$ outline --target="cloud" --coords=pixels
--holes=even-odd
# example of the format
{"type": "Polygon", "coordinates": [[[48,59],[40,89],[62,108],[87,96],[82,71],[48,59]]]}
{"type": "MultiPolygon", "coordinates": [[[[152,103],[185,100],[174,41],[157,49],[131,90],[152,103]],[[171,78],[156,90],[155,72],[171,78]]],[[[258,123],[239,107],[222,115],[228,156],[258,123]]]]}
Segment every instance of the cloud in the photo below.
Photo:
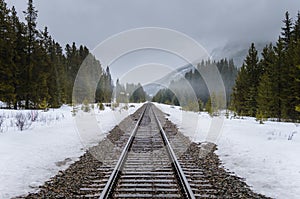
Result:
{"type": "MultiPolygon", "coordinates": [[[[283,1],[279,0],[262,0],[258,1],[246,0],[226,0],[222,1],[216,0],[203,1],[195,0],[186,1],[176,0],[153,0],[149,1],[131,0],[126,1],[116,0],[105,1],[93,0],[54,0],[50,1],[35,1],[35,5],[39,12],[39,27],[48,26],[54,37],[62,43],[70,43],[73,41],[87,45],[91,48],[95,47],[98,43],[113,34],[132,28],[148,26],[154,26],[170,28],[183,32],[203,43],[209,48],[215,47],[221,42],[235,40],[273,40],[277,38],[280,31],[281,23],[285,11],[290,11],[292,16],[296,15],[298,9],[300,9],[300,1],[290,0],[283,1]]],[[[25,1],[9,0],[9,5],[15,5],[19,11],[27,9],[25,1]]]]}
{"type": "MultiPolygon", "coordinates": [[[[187,1],[177,0],[128,0],[124,1],[120,0],[112,0],[108,1],[100,0],[62,0],[40,1],[34,1],[36,7],[39,11],[38,26],[41,30],[44,26],[48,26],[51,34],[55,39],[63,45],[75,41],[78,45],[82,44],[86,45],[91,49],[110,36],[129,29],[141,27],[160,27],[174,29],[184,33],[195,39],[209,51],[218,47],[222,47],[229,42],[244,42],[275,41],[279,36],[285,11],[289,11],[292,17],[295,17],[300,7],[300,1],[296,0],[261,0],[257,1],[249,0],[191,0],[187,1]]],[[[26,1],[14,0],[9,0],[9,6],[15,5],[20,16],[24,16],[21,11],[26,9],[26,1]]]]}

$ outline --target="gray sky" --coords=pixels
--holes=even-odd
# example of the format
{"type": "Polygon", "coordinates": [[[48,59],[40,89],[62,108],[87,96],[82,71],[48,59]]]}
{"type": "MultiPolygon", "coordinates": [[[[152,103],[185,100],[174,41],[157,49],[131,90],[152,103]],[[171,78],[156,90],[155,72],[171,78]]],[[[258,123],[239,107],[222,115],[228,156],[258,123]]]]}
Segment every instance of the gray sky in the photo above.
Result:
{"type": "MultiPolygon", "coordinates": [[[[193,38],[205,47],[209,52],[215,48],[222,47],[227,43],[232,42],[273,41],[277,39],[280,33],[280,29],[285,11],[290,11],[291,17],[295,18],[300,7],[300,0],[204,0],[128,0],[111,0],[107,1],[99,0],[54,0],[48,1],[44,0],[34,1],[35,6],[38,11],[38,28],[42,30],[44,26],[48,26],[50,33],[57,41],[63,45],[75,41],[78,45],[83,44],[92,50],[103,40],[112,35],[129,29],[150,26],[160,27],[173,29],[184,33],[193,38]]],[[[22,11],[26,9],[27,0],[6,0],[9,6],[15,5],[20,17],[24,17],[22,11]]],[[[177,63],[178,67],[181,63],[177,58],[167,63],[163,62],[162,64],[172,64],[177,63]]],[[[160,56],[155,55],[153,62],[161,62],[155,59],[160,56]]]]}

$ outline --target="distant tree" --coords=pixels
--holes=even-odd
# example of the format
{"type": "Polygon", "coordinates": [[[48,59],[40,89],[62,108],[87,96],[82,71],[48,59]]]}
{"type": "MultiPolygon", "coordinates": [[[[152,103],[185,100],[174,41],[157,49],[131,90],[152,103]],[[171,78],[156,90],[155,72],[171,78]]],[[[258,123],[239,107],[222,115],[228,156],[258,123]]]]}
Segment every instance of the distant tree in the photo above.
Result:
{"type": "Polygon", "coordinates": [[[143,88],[140,84],[138,84],[138,88],[134,91],[130,97],[130,102],[133,103],[138,103],[145,102],[146,100],[146,94],[143,88]]]}
{"type": "Polygon", "coordinates": [[[112,98],[113,90],[113,85],[109,68],[108,66],[106,69],[106,71],[103,71],[99,81],[97,87],[96,93],[95,100],[97,103],[100,102],[111,102],[112,98]]]}
{"type": "Polygon", "coordinates": [[[179,102],[178,98],[176,96],[170,89],[166,88],[167,89],[162,89],[157,92],[155,96],[153,96],[152,101],[155,102],[167,104],[179,106],[180,105],[179,102]]]}

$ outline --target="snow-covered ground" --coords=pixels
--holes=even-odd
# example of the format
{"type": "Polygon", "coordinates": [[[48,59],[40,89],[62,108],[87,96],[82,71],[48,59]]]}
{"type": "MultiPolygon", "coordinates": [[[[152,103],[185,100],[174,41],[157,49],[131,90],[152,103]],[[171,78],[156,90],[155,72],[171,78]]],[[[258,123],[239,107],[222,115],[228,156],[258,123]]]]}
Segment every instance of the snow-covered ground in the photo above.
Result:
{"type": "MultiPolygon", "coordinates": [[[[24,111],[0,110],[0,123],[3,122],[0,128],[0,198],[8,198],[37,190],[37,186],[41,184],[59,171],[65,169],[81,155],[85,152],[86,148],[95,144],[105,137],[106,133],[129,114],[133,112],[143,104],[137,104],[127,110],[120,107],[112,111],[109,107],[100,112],[95,106],[95,111],[91,113],[78,112],[74,118],[71,113],[72,108],[67,106],[46,112],[39,111],[35,122],[29,122],[24,126],[25,130],[20,131],[16,125],[16,115],[21,112],[28,118],[32,118],[36,115],[36,111],[24,111]]],[[[218,146],[217,153],[227,169],[246,179],[247,184],[251,186],[257,192],[276,198],[300,198],[300,126],[292,123],[265,122],[262,126],[254,118],[234,119],[221,119],[216,117],[212,119],[208,114],[182,111],[177,107],[173,107],[166,105],[156,104],[160,109],[169,114],[169,119],[177,125],[182,133],[190,137],[192,141],[199,142],[207,140],[215,142],[218,146]]]]}
{"type": "Polygon", "coordinates": [[[0,123],[3,121],[0,128],[0,198],[9,198],[37,190],[37,187],[53,176],[60,170],[66,169],[70,164],[78,159],[85,151],[89,147],[97,143],[117,124],[128,115],[136,111],[143,104],[134,104],[134,107],[130,107],[126,111],[121,105],[113,111],[107,106],[104,111],[99,111],[95,105],[95,112],[85,113],[79,111],[74,118],[71,113],[72,108],[68,106],[64,106],[59,109],[52,109],[47,112],[39,111],[26,111],[0,110],[0,123]],[[16,116],[21,113],[27,118],[24,126],[24,130],[21,132],[16,124],[16,116]],[[31,122],[32,118],[37,115],[35,122],[31,122]],[[87,136],[86,131],[92,132],[87,136]],[[97,129],[93,127],[97,124],[97,129]]]}
{"type": "Polygon", "coordinates": [[[267,122],[260,124],[253,118],[234,119],[218,118],[212,119],[207,113],[198,113],[182,111],[177,107],[171,107],[167,105],[157,104],[160,109],[171,116],[168,118],[177,125],[181,132],[188,136],[192,141],[201,142],[206,140],[213,141],[218,145],[218,149],[217,153],[224,164],[225,168],[246,179],[247,184],[251,186],[254,191],[274,198],[291,199],[298,199],[300,195],[300,124],[272,122],[267,122]],[[210,129],[216,131],[222,125],[221,131],[214,134],[208,133],[210,129]]]}

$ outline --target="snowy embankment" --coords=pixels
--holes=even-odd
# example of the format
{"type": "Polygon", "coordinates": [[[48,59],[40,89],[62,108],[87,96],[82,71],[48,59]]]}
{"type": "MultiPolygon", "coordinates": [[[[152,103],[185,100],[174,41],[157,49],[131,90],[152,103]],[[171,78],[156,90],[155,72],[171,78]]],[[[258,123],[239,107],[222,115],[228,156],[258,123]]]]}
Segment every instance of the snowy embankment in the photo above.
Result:
{"type": "MultiPolygon", "coordinates": [[[[247,184],[251,186],[254,191],[274,198],[281,198],[298,199],[300,195],[300,124],[272,122],[265,122],[265,124],[259,124],[254,118],[234,119],[228,119],[224,118],[223,128],[215,142],[218,146],[217,152],[226,169],[245,179],[247,184]]],[[[198,142],[202,142],[206,140],[207,134],[209,127],[212,122],[212,118],[207,113],[198,113],[182,111],[177,107],[171,107],[167,105],[156,104],[162,111],[169,114],[168,118],[177,125],[181,132],[188,136],[193,141],[198,142]]]]}
{"type": "Polygon", "coordinates": [[[64,106],[59,109],[52,109],[47,112],[39,111],[26,111],[0,110],[0,198],[9,198],[37,190],[38,186],[41,185],[60,170],[66,169],[70,164],[78,159],[85,151],[89,147],[97,143],[117,124],[127,116],[137,110],[143,104],[135,104],[127,110],[123,109],[121,105],[112,112],[111,108],[106,107],[104,111],[99,111],[95,105],[94,113],[86,113],[78,112],[75,120],[72,114],[72,108],[68,106],[64,106]],[[98,129],[97,136],[90,136],[88,140],[79,128],[76,120],[83,116],[86,118],[94,118],[98,125],[98,129]],[[20,131],[17,119],[21,113],[25,117],[24,130],[20,131]]]}

